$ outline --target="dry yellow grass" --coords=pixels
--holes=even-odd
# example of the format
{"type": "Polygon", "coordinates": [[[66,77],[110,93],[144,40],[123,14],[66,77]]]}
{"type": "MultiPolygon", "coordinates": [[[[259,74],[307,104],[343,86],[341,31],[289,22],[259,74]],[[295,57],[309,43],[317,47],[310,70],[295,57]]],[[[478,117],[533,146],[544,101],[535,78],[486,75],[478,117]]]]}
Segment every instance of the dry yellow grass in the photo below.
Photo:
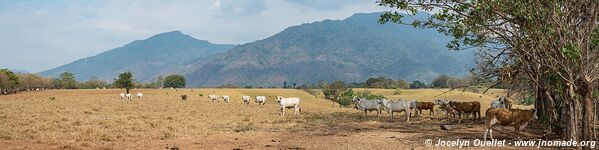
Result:
{"type": "MultiPolygon", "coordinates": [[[[405,123],[402,115],[391,121],[387,116],[376,118],[372,116],[364,117],[362,113],[350,108],[341,108],[327,100],[317,98],[303,91],[287,89],[181,89],[177,90],[167,89],[143,89],[135,91],[144,93],[144,98],[128,102],[119,98],[120,90],[59,90],[28,92],[5,96],[0,96],[0,144],[9,149],[160,149],[173,146],[190,149],[276,149],[299,148],[330,149],[382,149],[390,147],[421,147],[421,138],[461,136],[471,134],[471,129],[463,130],[464,134],[447,133],[441,132],[437,127],[441,117],[417,118],[412,122],[405,123]],[[278,95],[300,97],[303,111],[300,116],[292,117],[292,111],[288,111],[285,117],[280,116],[278,107],[273,98],[278,95]],[[208,101],[207,96],[212,95],[227,95],[231,97],[230,103],[208,101]],[[263,95],[268,98],[265,106],[258,105],[253,101],[256,95],[263,95]],[[240,98],[244,95],[252,96],[252,104],[243,106],[240,98]],[[188,95],[188,101],[180,101],[180,94],[188,95]],[[419,140],[406,141],[407,138],[414,138],[419,140]]],[[[434,95],[443,91],[434,89],[412,90],[401,91],[401,95],[394,95],[393,90],[373,89],[356,89],[370,91],[376,94],[382,94],[391,98],[406,98],[431,101],[434,95]]],[[[493,97],[470,93],[461,95],[457,92],[452,92],[447,98],[488,101],[493,97]]]]}

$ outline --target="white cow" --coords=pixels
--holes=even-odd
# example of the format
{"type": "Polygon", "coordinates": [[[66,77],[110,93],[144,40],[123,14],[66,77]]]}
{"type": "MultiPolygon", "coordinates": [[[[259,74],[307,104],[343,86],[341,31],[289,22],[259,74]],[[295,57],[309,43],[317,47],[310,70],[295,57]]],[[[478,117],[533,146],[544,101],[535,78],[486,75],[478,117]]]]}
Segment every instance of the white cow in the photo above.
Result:
{"type": "Polygon", "coordinates": [[[228,103],[230,98],[228,97],[230,96],[224,95],[222,97],[224,102],[227,103],[228,103]]]}
{"type": "Polygon", "coordinates": [[[264,96],[256,96],[256,103],[258,103],[264,105],[265,105],[266,99],[266,97],[264,96]]]}
{"type": "Polygon", "coordinates": [[[286,107],[287,108],[293,108],[294,110],[294,116],[299,115],[300,111],[301,113],[300,99],[295,97],[285,98],[281,96],[277,96],[276,99],[280,106],[281,111],[281,115],[283,115],[284,117],[286,107]]]}
{"type": "Polygon", "coordinates": [[[405,112],[406,116],[406,122],[409,122],[409,118],[411,114],[411,110],[410,108],[413,103],[413,101],[401,100],[396,101],[392,101],[385,99],[381,99],[383,100],[379,101],[379,105],[380,103],[386,111],[391,114],[391,119],[393,119],[393,113],[396,112],[401,112],[401,111],[405,112]]]}
{"type": "Polygon", "coordinates": [[[123,99],[125,98],[126,94],[124,93],[120,93],[120,98],[123,99]]]}
{"type": "Polygon", "coordinates": [[[208,95],[209,100],[214,101],[218,101],[219,96],[217,95],[208,95]]]}
{"type": "Polygon", "coordinates": [[[137,98],[141,98],[140,99],[143,97],[143,93],[138,93],[136,94],[137,98]]]}
{"type": "Polygon", "coordinates": [[[250,96],[242,96],[243,103],[245,104],[249,104],[250,100],[250,96]]]}
{"type": "Polygon", "coordinates": [[[125,97],[128,99],[126,100],[132,100],[133,99],[132,94],[128,93],[126,95],[125,93],[125,97]]]}

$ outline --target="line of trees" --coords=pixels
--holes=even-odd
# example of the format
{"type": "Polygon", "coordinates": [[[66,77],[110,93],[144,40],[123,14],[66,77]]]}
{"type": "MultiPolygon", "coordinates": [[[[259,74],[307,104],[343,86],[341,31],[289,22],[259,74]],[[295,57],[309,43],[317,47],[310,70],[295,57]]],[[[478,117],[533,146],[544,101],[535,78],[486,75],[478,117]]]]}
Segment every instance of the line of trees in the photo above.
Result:
{"type": "Polygon", "coordinates": [[[22,91],[40,90],[49,89],[86,89],[109,88],[123,88],[127,89],[138,88],[158,88],[162,87],[169,88],[171,87],[176,88],[182,88],[186,86],[184,77],[180,75],[170,75],[166,77],[166,79],[160,76],[153,81],[148,83],[143,83],[135,82],[133,75],[129,71],[122,74],[111,83],[109,81],[103,80],[97,77],[91,77],[89,80],[82,82],[77,81],[75,74],[68,72],[64,72],[60,74],[55,78],[49,78],[37,74],[27,73],[15,73],[7,69],[0,69],[0,94],[13,94],[22,91]]]}

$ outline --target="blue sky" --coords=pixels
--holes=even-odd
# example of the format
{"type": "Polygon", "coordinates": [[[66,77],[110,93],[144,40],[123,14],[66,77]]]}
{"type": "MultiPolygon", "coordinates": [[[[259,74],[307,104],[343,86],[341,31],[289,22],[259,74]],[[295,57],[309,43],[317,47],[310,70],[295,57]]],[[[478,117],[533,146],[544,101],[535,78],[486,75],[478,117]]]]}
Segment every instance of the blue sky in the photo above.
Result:
{"type": "Polygon", "coordinates": [[[350,16],[354,13],[383,11],[387,9],[376,5],[374,0],[0,0],[0,68],[6,68],[24,70],[31,72],[38,72],[65,64],[80,58],[92,56],[107,50],[121,46],[135,40],[144,39],[157,33],[179,30],[196,38],[218,43],[241,44],[265,38],[283,30],[287,27],[327,19],[342,19],[350,16]]]}

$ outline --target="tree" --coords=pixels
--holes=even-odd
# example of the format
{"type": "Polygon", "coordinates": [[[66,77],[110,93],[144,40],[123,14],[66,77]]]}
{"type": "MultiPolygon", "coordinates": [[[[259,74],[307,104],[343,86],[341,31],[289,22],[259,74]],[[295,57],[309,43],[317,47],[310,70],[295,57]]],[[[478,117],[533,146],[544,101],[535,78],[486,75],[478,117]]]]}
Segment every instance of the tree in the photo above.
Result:
{"type": "Polygon", "coordinates": [[[100,88],[108,86],[108,85],[109,84],[95,76],[92,76],[89,80],[81,84],[81,88],[88,89],[100,88]]]}
{"type": "Polygon", "coordinates": [[[287,88],[287,82],[285,82],[287,81],[283,82],[283,88],[287,88]]]}
{"type": "Polygon", "coordinates": [[[52,79],[41,76],[36,74],[31,74],[28,73],[24,74],[18,74],[19,80],[19,87],[21,87],[23,89],[29,89],[44,88],[48,88],[52,87],[52,79]]]}
{"type": "Polygon", "coordinates": [[[0,69],[0,74],[2,74],[3,75],[2,80],[5,80],[0,82],[0,87],[3,87],[1,88],[0,89],[0,94],[3,89],[5,93],[15,89],[19,86],[19,79],[17,75],[13,72],[7,69],[0,69]]]}
{"type": "Polygon", "coordinates": [[[132,73],[128,72],[124,72],[124,73],[119,74],[119,76],[117,80],[116,78],[113,84],[113,85],[118,88],[125,88],[127,94],[129,93],[130,89],[134,87],[133,78],[133,77],[132,73]]]}
{"type": "Polygon", "coordinates": [[[387,22],[406,23],[417,27],[434,28],[455,38],[448,45],[449,49],[457,50],[474,47],[478,49],[477,56],[476,84],[486,80],[499,79],[488,85],[492,87],[501,83],[515,85],[520,82],[529,82],[536,94],[535,107],[541,119],[546,117],[549,127],[557,128],[563,138],[576,141],[585,140],[591,140],[595,136],[591,129],[593,125],[591,118],[594,118],[593,89],[597,88],[599,77],[599,31],[598,27],[599,9],[599,3],[592,0],[564,1],[549,0],[541,2],[537,1],[484,1],[478,0],[466,1],[449,0],[445,1],[409,0],[380,0],[379,5],[400,9],[414,15],[420,10],[432,11],[436,12],[430,18],[408,22],[402,21],[403,15],[395,11],[386,12],[379,18],[381,23],[387,22]]]}
{"type": "Polygon", "coordinates": [[[181,88],[185,87],[186,86],[186,82],[184,76],[178,75],[174,74],[176,75],[171,75],[167,76],[164,80],[164,87],[181,88]]]}
{"type": "Polygon", "coordinates": [[[413,81],[410,85],[410,88],[413,89],[425,88],[426,86],[427,85],[423,82],[417,80],[413,81]]]}
{"type": "Polygon", "coordinates": [[[440,76],[434,79],[432,83],[433,88],[434,87],[441,88],[447,88],[448,86],[448,82],[451,78],[449,76],[445,75],[440,75],[440,76]]]}
{"type": "Polygon", "coordinates": [[[70,89],[75,89],[78,87],[78,83],[75,79],[75,75],[73,73],[67,72],[62,72],[57,79],[58,81],[58,86],[59,88],[70,89]]]}
{"type": "Polygon", "coordinates": [[[403,80],[397,80],[397,86],[398,84],[397,88],[406,89],[410,88],[409,87],[409,83],[407,81],[403,80]]]}

